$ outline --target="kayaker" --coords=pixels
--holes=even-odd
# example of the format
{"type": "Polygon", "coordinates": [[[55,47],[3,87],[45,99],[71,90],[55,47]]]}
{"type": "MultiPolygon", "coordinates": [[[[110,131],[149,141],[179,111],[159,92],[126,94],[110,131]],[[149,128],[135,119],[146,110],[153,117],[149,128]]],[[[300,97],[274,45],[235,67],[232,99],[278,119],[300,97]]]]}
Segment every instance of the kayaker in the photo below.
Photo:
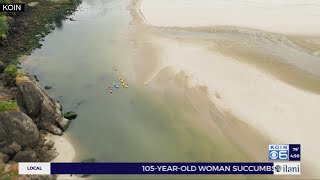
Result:
{"type": "Polygon", "coordinates": [[[115,83],[114,82],[114,87],[118,89],[119,89],[119,85],[115,83]]]}
{"type": "Polygon", "coordinates": [[[105,89],[109,91],[109,93],[113,93],[113,89],[111,87],[107,87],[109,88],[105,89]]]}

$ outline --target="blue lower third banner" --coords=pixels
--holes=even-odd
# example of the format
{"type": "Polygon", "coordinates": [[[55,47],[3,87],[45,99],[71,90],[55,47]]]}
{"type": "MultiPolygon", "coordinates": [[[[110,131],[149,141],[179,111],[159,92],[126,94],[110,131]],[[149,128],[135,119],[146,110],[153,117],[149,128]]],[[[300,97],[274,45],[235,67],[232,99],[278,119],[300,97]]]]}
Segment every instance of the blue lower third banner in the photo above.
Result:
{"type": "Polygon", "coordinates": [[[262,163],[19,163],[19,174],[274,174],[274,162],[264,162],[262,163]]]}

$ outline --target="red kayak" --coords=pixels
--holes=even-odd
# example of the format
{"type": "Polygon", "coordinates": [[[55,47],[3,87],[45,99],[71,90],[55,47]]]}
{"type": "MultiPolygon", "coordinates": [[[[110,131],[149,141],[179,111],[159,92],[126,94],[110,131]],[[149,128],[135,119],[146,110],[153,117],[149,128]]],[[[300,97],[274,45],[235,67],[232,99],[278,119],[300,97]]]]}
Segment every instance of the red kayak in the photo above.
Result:
{"type": "Polygon", "coordinates": [[[113,89],[110,87],[108,87],[107,91],[108,89],[109,93],[113,93],[113,89]]]}

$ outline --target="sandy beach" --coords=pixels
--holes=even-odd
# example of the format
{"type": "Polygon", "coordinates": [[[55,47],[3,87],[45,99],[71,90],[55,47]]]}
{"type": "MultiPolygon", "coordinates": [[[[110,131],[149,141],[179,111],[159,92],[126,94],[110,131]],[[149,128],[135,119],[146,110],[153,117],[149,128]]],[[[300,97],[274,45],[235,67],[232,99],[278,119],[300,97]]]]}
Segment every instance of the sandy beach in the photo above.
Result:
{"type": "Polygon", "coordinates": [[[60,136],[49,134],[45,137],[49,140],[53,140],[55,142],[54,146],[59,154],[52,162],[72,162],[76,155],[75,150],[73,146],[67,137],[63,136],[60,136]]]}
{"type": "MultiPolygon", "coordinates": [[[[52,135],[53,134],[48,134],[46,137],[47,140],[51,140],[55,142],[54,146],[59,154],[52,162],[73,162],[76,155],[75,149],[71,142],[70,141],[66,136],[67,135],[62,136],[52,135]]],[[[73,179],[75,178],[69,175],[60,175],[56,178],[59,179],[73,179]]]]}
{"type": "Polygon", "coordinates": [[[320,17],[320,8],[318,0],[310,0],[307,2],[303,0],[293,0],[289,1],[285,0],[272,0],[264,2],[252,0],[248,1],[244,0],[239,1],[235,0],[226,1],[222,0],[199,0],[196,2],[192,0],[143,0],[141,4],[140,9],[147,21],[150,25],[159,26],[195,27],[208,26],[228,26],[252,28],[281,33],[290,34],[319,34],[320,24],[314,21],[320,17]]]}
{"type": "Polygon", "coordinates": [[[171,1],[165,0],[144,0],[137,2],[137,14],[142,13],[135,17],[137,22],[143,21],[146,27],[154,27],[145,32],[144,40],[151,44],[154,49],[154,56],[159,62],[153,72],[149,74],[149,78],[144,84],[151,84],[162,70],[170,67],[176,75],[182,72],[187,74],[189,78],[188,86],[193,87],[203,86],[207,88],[209,98],[222,114],[232,114],[243,122],[258,130],[266,137],[271,139],[271,143],[297,143],[302,145],[302,163],[314,170],[320,169],[320,163],[314,158],[320,150],[320,145],[316,143],[319,136],[320,114],[319,76],[308,67],[319,67],[320,59],[317,52],[320,50],[316,40],[320,31],[319,23],[312,21],[320,16],[319,12],[320,5],[319,1],[302,1],[298,0],[292,1],[270,1],[266,2],[256,1],[218,1],[202,0],[196,1],[190,0],[186,1],[178,0],[171,1]],[[259,56],[248,56],[244,53],[240,54],[233,53],[225,37],[238,41],[242,35],[246,40],[248,33],[243,31],[247,28],[259,29],[259,33],[264,31],[282,34],[274,37],[283,37],[286,41],[276,39],[271,40],[270,36],[260,37],[251,33],[249,37],[254,36],[254,40],[248,40],[248,46],[242,45],[241,48],[252,51],[258,52],[259,56]],[[188,31],[190,27],[199,31],[205,26],[209,27],[220,26],[219,32],[212,31],[204,39],[202,34],[180,35],[184,31],[188,31]],[[285,68],[279,68],[277,63],[267,65],[252,63],[255,58],[260,56],[269,57],[273,56],[276,61],[283,62],[285,68]],[[293,38],[293,34],[302,34],[309,38],[307,42],[306,38],[293,38]],[[285,47],[277,52],[270,44],[285,47]],[[305,84],[303,83],[307,76],[316,79],[305,84]],[[315,63],[311,66],[301,63],[302,60],[315,63]],[[293,69],[298,69],[299,73],[291,75],[293,69]],[[174,27],[172,31],[168,33],[168,27],[174,27]],[[288,77],[292,83],[287,82],[284,77],[288,77]],[[230,31],[230,27],[237,30],[237,32],[230,31]],[[217,38],[212,41],[211,36],[217,38]],[[291,64],[290,60],[296,58],[291,64]],[[304,53],[301,57],[298,53],[304,53]],[[227,52],[223,50],[229,48],[227,52]]]}

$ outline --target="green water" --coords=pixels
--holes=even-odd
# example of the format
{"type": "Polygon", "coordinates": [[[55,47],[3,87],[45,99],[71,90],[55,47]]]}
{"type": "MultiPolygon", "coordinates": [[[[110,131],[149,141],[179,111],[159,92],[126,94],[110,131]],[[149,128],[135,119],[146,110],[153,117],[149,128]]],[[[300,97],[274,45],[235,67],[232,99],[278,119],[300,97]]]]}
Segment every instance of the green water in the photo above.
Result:
{"type": "MultiPolygon", "coordinates": [[[[237,150],[232,144],[222,137],[213,137],[193,126],[197,118],[187,106],[177,98],[170,94],[153,92],[146,87],[137,86],[134,82],[133,63],[129,56],[130,44],[127,31],[131,17],[127,9],[128,1],[124,0],[89,0],[84,2],[73,17],[76,21],[65,21],[62,27],[47,36],[42,48],[35,51],[21,66],[39,76],[41,86],[50,85],[54,87],[47,92],[55,99],[60,101],[65,110],[72,110],[78,112],[78,117],[70,126],[66,133],[75,145],[77,154],[77,160],[82,160],[88,158],[94,158],[98,161],[105,162],[168,161],[186,161],[193,162],[204,161],[208,162],[217,161],[247,161],[246,156],[237,150]],[[112,69],[113,64],[119,66],[121,74],[129,84],[129,88],[116,90],[112,95],[107,92],[106,88],[116,81],[117,76],[112,69]]],[[[112,178],[123,178],[123,176],[117,176],[112,178]]],[[[211,179],[211,176],[200,176],[211,179]]],[[[104,178],[109,176],[97,176],[104,178]]],[[[150,179],[150,176],[143,176],[150,179]]]]}

